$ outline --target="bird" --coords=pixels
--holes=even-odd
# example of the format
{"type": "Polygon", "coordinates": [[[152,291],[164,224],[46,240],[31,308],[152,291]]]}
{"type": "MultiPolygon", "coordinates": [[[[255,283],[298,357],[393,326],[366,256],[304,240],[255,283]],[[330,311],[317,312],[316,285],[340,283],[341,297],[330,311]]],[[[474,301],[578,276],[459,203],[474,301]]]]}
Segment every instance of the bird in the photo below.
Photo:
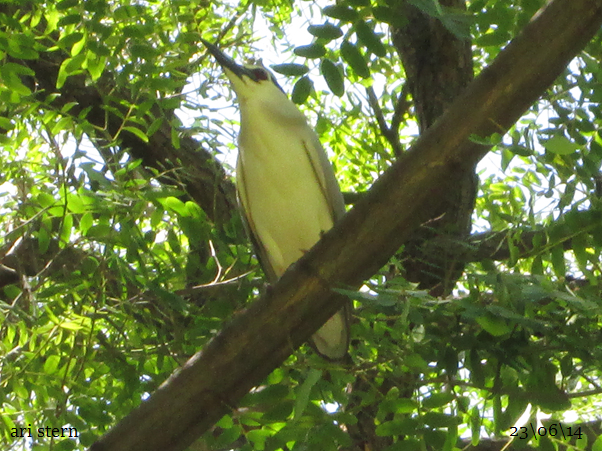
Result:
{"type": "MultiPolygon", "coordinates": [[[[333,227],[334,223],[345,213],[344,201],[332,167],[315,131],[310,127],[304,115],[287,96],[271,72],[262,65],[239,65],[216,46],[203,39],[203,43],[222,68],[237,96],[241,118],[238,139],[239,152],[236,167],[236,187],[244,218],[260,263],[269,282],[273,283],[296,261],[319,240],[323,233],[333,227]]],[[[310,338],[310,345],[324,358],[333,362],[347,357],[350,335],[349,325],[350,300],[329,320],[310,338]]]]}

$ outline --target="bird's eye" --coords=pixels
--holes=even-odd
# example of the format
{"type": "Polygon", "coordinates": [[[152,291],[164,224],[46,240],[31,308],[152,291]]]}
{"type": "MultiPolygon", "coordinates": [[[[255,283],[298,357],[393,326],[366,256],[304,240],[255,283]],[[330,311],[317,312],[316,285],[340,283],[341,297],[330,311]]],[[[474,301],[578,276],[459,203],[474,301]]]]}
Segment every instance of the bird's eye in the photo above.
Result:
{"type": "Polygon", "coordinates": [[[270,78],[268,73],[266,70],[259,68],[254,68],[253,70],[252,68],[252,73],[256,81],[262,81],[269,80],[270,78]]]}

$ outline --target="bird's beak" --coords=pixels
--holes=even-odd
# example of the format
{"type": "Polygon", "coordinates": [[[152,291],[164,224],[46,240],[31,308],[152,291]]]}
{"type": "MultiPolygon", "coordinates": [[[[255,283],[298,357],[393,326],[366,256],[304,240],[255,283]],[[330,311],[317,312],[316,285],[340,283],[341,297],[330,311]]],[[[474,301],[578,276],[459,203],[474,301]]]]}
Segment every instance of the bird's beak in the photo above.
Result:
{"type": "Polygon", "coordinates": [[[248,69],[238,64],[231,58],[226,55],[214,45],[205,40],[201,38],[201,42],[205,45],[210,53],[214,56],[217,61],[223,68],[228,70],[241,79],[244,74],[251,79],[255,79],[253,73],[248,69]]]}

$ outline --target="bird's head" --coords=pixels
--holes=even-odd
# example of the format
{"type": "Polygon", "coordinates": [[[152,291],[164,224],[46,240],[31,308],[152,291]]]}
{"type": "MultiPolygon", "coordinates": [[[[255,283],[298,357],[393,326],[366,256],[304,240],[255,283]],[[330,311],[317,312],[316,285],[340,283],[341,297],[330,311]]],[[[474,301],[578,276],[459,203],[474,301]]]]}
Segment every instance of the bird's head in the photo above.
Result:
{"type": "Polygon", "coordinates": [[[203,39],[201,40],[223,69],[231,83],[240,101],[245,102],[255,97],[262,98],[269,98],[275,95],[279,97],[285,93],[276,81],[273,74],[261,64],[249,65],[240,65],[231,58],[226,55],[214,45],[203,39]]]}

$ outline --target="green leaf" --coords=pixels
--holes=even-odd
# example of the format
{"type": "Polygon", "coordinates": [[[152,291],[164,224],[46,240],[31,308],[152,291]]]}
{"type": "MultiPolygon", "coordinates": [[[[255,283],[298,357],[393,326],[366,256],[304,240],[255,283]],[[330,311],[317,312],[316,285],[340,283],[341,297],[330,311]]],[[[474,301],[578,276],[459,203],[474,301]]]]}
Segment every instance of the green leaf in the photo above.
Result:
{"type": "Polygon", "coordinates": [[[323,39],[329,41],[340,38],[344,34],[340,27],[339,27],[327,22],[321,25],[312,25],[308,26],[308,32],[314,36],[318,38],[323,39]]]}
{"type": "MultiPolygon", "coordinates": [[[[28,36],[21,34],[17,34],[10,37],[8,43],[5,47],[8,54],[14,58],[19,59],[31,60],[39,58],[39,53],[33,49],[35,43],[28,36]]],[[[11,63],[3,62],[3,64],[17,64],[10,62],[11,63]]]]}
{"type": "Polygon", "coordinates": [[[47,357],[45,362],[44,363],[44,373],[48,374],[52,374],[56,372],[57,369],[60,362],[60,357],[57,355],[49,355],[51,356],[47,357]]]}
{"type": "Polygon", "coordinates": [[[309,402],[311,390],[316,383],[321,379],[322,375],[322,371],[317,369],[311,368],[305,380],[297,392],[297,396],[295,402],[294,414],[293,421],[298,421],[302,416],[309,402]]]}
{"type": "Polygon", "coordinates": [[[377,426],[376,431],[376,436],[390,436],[411,435],[415,435],[419,429],[420,425],[419,421],[415,418],[405,418],[401,419],[398,419],[382,423],[381,425],[377,426]]]}
{"type": "Polygon", "coordinates": [[[359,76],[363,78],[369,78],[371,74],[365,59],[358,48],[353,44],[348,41],[345,41],[341,44],[340,51],[342,59],[347,62],[354,72],[359,76]]]}
{"type": "Polygon", "coordinates": [[[399,27],[405,27],[408,23],[407,18],[400,14],[396,13],[394,9],[388,6],[379,5],[371,7],[374,18],[379,22],[382,22],[399,27]]]}
{"type": "Polygon", "coordinates": [[[293,88],[291,99],[296,104],[301,104],[305,103],[311,92],[313,87],[313,83],[309,77],[303,77],[298,80],[293,88]]]}
{"type": "Polygon", "coordinates": [[[130,38],[143,40],[146,35],[146,31],[144,26],[140,25],[128,25],[122,28],[121,32],[125,37],[130,38]]]}
{"type": "Polygon", "coordinates": [[[6,117],[2,116],[0,116],[0,128],[4,129],[5,131],[9,131],[13,129],[14,129],[14,125],[10,119],[6,117]]]}
{"type": "Polygon", "coordinates": [[[508,168],[510,163],[515,156],[515,154],[508,148],[503,148],[501,152],[501,170],[505,172],[508,168]]]}
{"type": "Polygon", "coordinates": [[[507,43],[511,38],[510,34],[505,30],[501,30],[497,29],[490,32],[480,36],[476,39],[475,44],[479,47],[498,47],[503,45],[507,43]]]}
{"type": "Polygon", "coordinates": [[[7,88],[21,95],[26,96],[31,95],[31,90],[22,83],[21,76],[33,76],[34,74],[30,69],[22,65],[10,62],[4,62],[0,67],[0,74],[7,88]]]}
{"type": "Polygon", "coordinates": [[[456,446],[458,438],[458,429],[457,425],[451,425],[447,427],[447,432],[445,442],[442,448],[441,447],[442,451],[453,451],[457,450],[456,446]]]}
{"type": "Polygon", "coordinates": [[[601,435],[599,436],[598,436],[594,443],[592,445],[592,451],[602,451],[602,435],[601,435]]]}
{"type": "Polygon", "coordinates": [[[295,55],[311,59],[318,58],[322,58],[326,53],[326,48],[322,44],[314,43],[309,45],[301,46],[296,47],[293,51],[295,55]]]}
{"type": "Polygon", "coordinates": [[[475,448],[479,443],[480,439],[481,419],[479,408],[475,405],[471,411],[470,414],[471,443],[475,448]]]}
{"type": "Polygon", "coordinates": [[[425,409],[432,409],[446,405],[453,401],[456,396],[452,393],[434,393],[423,400],[422,404],[425,409]]]}
{"type": "Polygon", "coordinates": [[[72,58],[68,58],[63,61],[60,66],[56,84],[57,90],[63,87],[65,83],[68,76],[76,72],[81,69],[81,66],[85,59],[85,54],[82,53],[72,58]]]}
{"type": "Polygon", "coordinates": [[[77,214],[81,214],[86,211],[86,207],[81,197],[78,194],[70,193],[67,196],[67,207],[70,212],[77,214]]]}
{"type": "Polygon", "coordinates": [[[263,421],[282,422],[287,421],[293,412],[295,403],[293,400],[283,400],[283,401],[276,403],[265,412],[263,416],[263,421]]]}
{"type": "Polygon", "coordinates": [[[400,434],[401,425],[404,420],[394,420],[388,421],[382,423],[377,426],[375,432],[377,436],[382,437],[392,436],[396,436],[400,434]]]}
{"type": "Polygon", "coordinates": [[[330,89],[333,93],[339,97],[340,97],[345,93],[344,79],[341,72],[337,66],[329,59],[326,58],[321,61],[321,70],[322,74],[330,89]]]}
{"type": "Polygon", "coordinates": [[[178,255],[181,253],[181,249],[180,240],[172,228],[168,229],[168,234],[167,241],[174,254],[178,255]]]}
{"type": "Polygon", "coordinates": [[[411,399],[407,398],[396,398],[392,399],[386,399],[382,401],[379,409],[379,413],[385,413],[383,414],[392,413],[397,414],[410,413],[414,412],[418,408],[419,404],[415,401],[411,399]]]}
{"type": "Polygon", "coordinates": [[[561,244],[550,248],[550,255],[555,274],[558,278],[563,279],[567,274],[564,254],[564,250],[561,244]]]}
{"type": "Polygon", "coordinates": [[[322,11],[324,15],[333,18],[338,19],[345,22],[351,22],[357,19],[359,16],[358,12],[354,9],[350,7],[343,5],[331,5],[323,8],[322,11]]]}
{"type": "Polygon", "coordinates": [[[153,60],[157,54],[157,50],[148,44],[144,43],[145,44],[133,44],[130,48],[131,53],[134,57],[146,60],[153,60]]]}
{"type": "Polygon", "coordinates": [[[88,40],[88,50],[93,53],[99,56],[105,57],[109,57],[112,55],[112,51],[102,42],[96,42],[88,40]]]}
{"type": "Polygon", "coordinates": [[[490,334],[496,337],[502,336],[510,333],[512,329],[503,318],[502,318],[489,314],[475,318],[476,322],[486,331],[490,334]]]}
{"type": "Polygon", "coordinates": [[[568,155],[573,153],[579,150],[579,146],[571,141],[567,138],[563,136],[558,135],[553,137],[547,141],[543,143],[543,145],[547,151],[558,155],[568,155]]]}
{"type": "Polygon", "coordinates": [[[459,412],[466,413],[467,413],[470,406],[471,400],[468,396],[458,396],[456,400],[459,412]]]}
{"type": "Polygon", "coordinates": [[[147,136],[150,137],[154,135],[160,128],[165,120],[163,118],[159,117],[152,122],[147,131],[147,136]]]}
{"type": "Polygon", "coordinates": [[[46,208],[52,206],[57,202],[55,198],[51,195],[47,193],[39,193],[36,198],[41,207],[46,208]]]}
{"type": "Polygon", "coordinates": [[[206,219],[206,217],[203,210],[202,210],[198,204],[192,201],[186,201],[185,205],[188,211],[188,215],[193,218],[201,218],[206,219]]]}
{"type": "Polygon", "coordinates": [[[129,126],[124,126],[123,129],[130,132],[140,139],[144,142],[147,143],[149,140],[148,136],[141,130],[135,127],[129,126]]]}
{"type": "Polygon", "coordinates": [[[392,445],[386,447],[383,451],[422,451],[426,448],[423,442],[413,437],[409,437],[405,436],[404,439],[392,444],[392,445]]]}
{"type": "Polygon", "coordinates": [[[422,417],[423,422],[433,428],[439,428],[456,426],[460,422],[458,417],[442,413],[436,412],[431,411],[424,414],[422,417]]]}
{"type": "Polygon", "coordinates": [[[243,431],[242,427],[238,425],[234,425],[228,428],[223,428],[222,432],[216,440],[215,445],[222,449],[225,447],[228,448],[227,444],[229,445],[239,438],[243,431]]]}
{"type": "Polygon", "coordinates": [[[590,255],[587,250],[588,246],[588,241],[586,236],[584,233],[580,233],[572,237],[571,241],[572,249],[577,261],[580,271],[586,271],[590,255]]]}
{"type": "Polygon", "coordinates": [[[215,425],[216,427],[224,429],[228,429],[234,426],[234,423],[232,418],[231,415],[225,414],[215,425]]]}
{"type": "Polygon", "coordinates": [[[269,67],[276,72],[286,76],[302,76],[309,72],[309,68],[306,65],[290,63],[273,65],[269,67]]]}
{"type": "Polygon", "coordinates": [[[541,255],[536,255],[533,260],[531,267],[531,273],[534,275],[543,275],[543,261],[541,255]]]}
{"type": "Polygon", "coordinates": [[[534,151],[526,147],[517,145],[514,145],[509,147],[509,149],[512,153],[520,156],[527,157],[534,155],[534,151]]]}
{"type": "Polygon", "coordinates": [[[439,0],[409,0],[407,1],[425,14],[435,18],[440,17],[443,13],[442,7],[439,3],[439,0]]]}
{"type": "Polygon", "coordinates": [[[170,196],[159,200],[164,207],[169,209],[175,212],[181,216],[185,217],[189,216],[189,212],[184,202],[177,198],[172,196],[170,196]]]}
{"type": "Polygon", "coordinates": [[[573,358],[571,355],[565,355],[560,361],[560,367],[562,375],[566,378],[570,376],[572,373],[574,369],[573,358]]]}
{"type": "Polygon", "coordinates": [[[63,218],[59,232],[59,247],[64,248],[69,242],[69,241],[73,227],[73,215],[67,213],[63,218]]]}
{"type": "Polygon", "coordinates": [[[382,57],[386,57],[386,50],[380,39],[372,29],[365,21],[359,20],[355,25],[355,31],[358,38],[361,43],[371,52],[377,56],[382,57]]]}
{"type": "Polygon", "coordinates": [[[70,51],[73,46],[77,43],[84,39],[84,34],[80,32],[75,32],[62,36],[58,42],[59,47],[70,51]]]}
{"type": "Polygon", "coordinates": [[[188,308],[187,304],[182,297],[175,293],[169,290],[164,289],[156,283],[150,281],[149,287],[152,292],[157,295],[158,298],[179,312],[186,312],[187,308],[188,308]]]}
{"type": "Polygon", "coordinates": [[[81,270],[82,274],[87,275],[91,275],[97,270],[99,266],[99,262],[96,258],[92,257],[87,257],[82,261],[81,270]]]}
{"type": "Polygon", "coordinates": [[[253,450],[263,450],[265,446],[265,442],[267,438],[271,435],[271,432],[263,429],[252,429],[245,434],[246,439],[253,443],[253,450]]]}
{"type": "Polygon", "coordinates": [[[81,330],[85,328],[85,326],[78,322],[70,321],[59,322],[58,326],[64,329],[69,331],[76,332],[81,330]]]}
{"type": "Polygon", "coordinates": [[[114,10],[113,17],[116,21],[129,21],[129,19],[135,19],[144,14],[146,8],[142,5],[128,5],[124,6],[120,6],[114,10]]]}
{"type": "Polygon", "coordinates": [[[508,405],[502,416],[500,426],[504,429],[509,428],[516,424],[517,420],[525,413],[529,405],[529,398],[525,390],[513,388],[512,391],[508,396],[508,405]]]}
{"type": "Polygon", "coordinates": [[[78,72],[82,70],[83,64],[85,62],[86,56],[85,54],[80,54],[68,59],[70,60],[69,61],[66,67],[66,69],[70,74],[78,72]]]}
{"type": "Polygon", "coordinates": [[[345,3],[355,7],[369,7],[371,4],[370,0],[345,0],[345,1],[341,3],[345,3]]]}
{"type": "Polygon", "coordinates": [[[179,132],[177,127],[171,127],[171,142],[175,149],[180,149],[180,141],[179,132]]]}
{"type": "Polygon", "coordinates": [[[460,39],[465,40],[471,39],[470,30],[473,21],[471,17],[464,13],[444,13],[440,18],[441,22],[445,27],[449,31],[455,36],[460,39]]]}
{"type": "Polygon", "coordinates": [[[77,25],[81,23],[82,21],[82,15],[79,13],[75,13],[63,17],[59,20],[58,25],[63,28],[68,26],[71,25],[77,25]]]}
{"type": "Polygon", "coordinates": [[[93,81],[98,80],[104,71],[107,61],[106,57],[99,56],[89,51],[86,62],[86,66],[89,73],[93,81]]]}
{"type": "Polygon", "coordinates": [[[242,406],[272,405],[284,401],[289,395],[289,388],[282,384],[277,384],[266,386],[259,390],[247,394],[241,403],[242,406]]]}
{"type": "Polygon", "coordinates": [[[80,0],[62,0],[56,4],[56,9],[59,11],[64,11],[72,7],[77,6],[80,2],[80,0]]]}
{"type": "MultiPolygon", "coordinates": [[[[45,254],[48,250],[50,242],[51,237],[48,231],[50,227],[48,226],[44,226],[39,229],[37,233],[38,246],[39,254],[41,255],[45,254]]],[[[48,218],[45,217],[44,220],[48,218]]]]}
{"type": "MultiPolygon", "coordinates": [[[[588,435],[584,433],[583,434],[579,434],[578,438],[575,441],[575,445],[577,449],[583,450],[587,450],[588,439],[588,435]]],[[[573,434],[574,436],[578,434],[573,434]]]]}

